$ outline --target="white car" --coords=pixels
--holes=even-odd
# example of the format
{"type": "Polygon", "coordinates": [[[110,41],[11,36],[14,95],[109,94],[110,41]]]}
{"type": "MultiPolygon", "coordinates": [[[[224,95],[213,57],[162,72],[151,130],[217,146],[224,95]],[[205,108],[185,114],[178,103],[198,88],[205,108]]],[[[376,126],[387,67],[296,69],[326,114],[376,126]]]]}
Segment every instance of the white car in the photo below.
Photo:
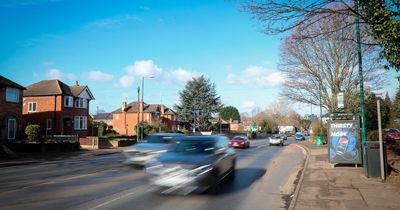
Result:
{"type": "Polygon", "coordinates": [[[154,134],[147,136],[144,140],[144,142],[138,143],[132,146],[128,149],[124,150],[123,154],[125,155],[126,159],[125,164],[139,166],[143,166],[161,154],[167,152],[173,147],[175,142],[183,138],[186,135],[175,133],[157,133],[159,134],[154,134]]]}
{"type": "Polygon", "coordinates": [[[284,137],[280,134],[275,134],[270,137],[269,138],[269,145],[278,145],[283,146],[284,144],[284,137]]]}

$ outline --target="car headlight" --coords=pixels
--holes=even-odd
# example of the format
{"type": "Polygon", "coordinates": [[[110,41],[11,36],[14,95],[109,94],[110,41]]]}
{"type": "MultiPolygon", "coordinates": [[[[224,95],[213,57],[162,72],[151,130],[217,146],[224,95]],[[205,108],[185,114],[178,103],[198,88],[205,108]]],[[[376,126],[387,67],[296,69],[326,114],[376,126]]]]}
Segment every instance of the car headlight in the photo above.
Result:
{"type": "Polygon", "coordinates": [[[213,169],[211,165],[209,164],[205,165],[204,165],[191,170],[190,173],[191,175],[200,176],[209,172],[213,169]]]}

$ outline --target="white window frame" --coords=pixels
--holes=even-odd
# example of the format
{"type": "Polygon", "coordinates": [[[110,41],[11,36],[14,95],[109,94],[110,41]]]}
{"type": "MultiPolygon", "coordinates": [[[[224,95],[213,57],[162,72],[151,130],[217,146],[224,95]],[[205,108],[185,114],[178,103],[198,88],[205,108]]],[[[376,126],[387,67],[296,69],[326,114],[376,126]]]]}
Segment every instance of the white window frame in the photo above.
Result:
{"type": "Polygon", "coordinates": [[[87,100],[83,98],[77,98],[75,101],[75,107],[78,108],[85,108],[86,110],[87,106],[87,100]]]}
{"type": "Polygon", "coordinates": [[[9,140],[12,140],[16,138],[17,127],[17,123],[16,119],[12,118],[13,119],[8,119],[7,128],[7,136],[9,140]],[[14,121],[14,129],[13,138],[10,137],[10,121],[14,121]]]}
{"type": "Polygon", "coordinates": [[[65,96],[64,99],[64,107],[73,107],[74,105],[74,101],[72,96],[65,96]]]}
{"type": "Polygon", "coordinates": [[[52,119],[47,119],[46,122],[46,130],[52,130],[52,119]]]}
{"type": "Polygon", "coordinates": [[[17,88],[7,87],[6,90],[6,102],[10,102],[17,103],[20,101],[19,98],[20,94],[20,90],[17,88]],[[16,100],[13,100],[11,97],[10,99],[12,93],[16,94],[16,100]]]}
{"type": "Polygon", "coordinates": [[[87,116],[75,116],[74,119],[74,129],[77,130],[87,130],[87,116]]]}
{"type": "Polygon", "coordinates": [[[28,112],[37,112],[37,102],[28,102],[28,112]],[[33,109],[33,105],[34,107],[36,109],[33,109]]]}

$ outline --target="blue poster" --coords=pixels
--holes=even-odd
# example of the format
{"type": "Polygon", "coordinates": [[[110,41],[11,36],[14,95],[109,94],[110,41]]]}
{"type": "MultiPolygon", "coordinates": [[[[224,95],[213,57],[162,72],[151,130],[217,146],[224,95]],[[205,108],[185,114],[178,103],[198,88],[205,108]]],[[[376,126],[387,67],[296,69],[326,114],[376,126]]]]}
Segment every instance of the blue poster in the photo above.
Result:
{"type": "Polygon", "coordinates": [[[332,163],[342,163],[357,164],[361,164],[360,140],[359,139],[359,127],[357,121],[332,121],[328,123],[328,137],[330,145],[329,151],[330,161],[332,163]]]}

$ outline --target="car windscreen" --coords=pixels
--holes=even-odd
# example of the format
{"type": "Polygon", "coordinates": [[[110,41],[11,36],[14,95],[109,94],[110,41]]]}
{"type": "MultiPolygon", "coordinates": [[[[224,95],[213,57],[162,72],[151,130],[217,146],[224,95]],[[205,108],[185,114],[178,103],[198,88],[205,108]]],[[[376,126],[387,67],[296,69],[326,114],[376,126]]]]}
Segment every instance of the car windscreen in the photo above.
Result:
{"type": "Polygon", "coordinates": [[[175,137],[170,136],[154,135],[151,135],[147,136],[144,140],[146,141],[144,142],[151,143],[173,143],[175,141],[175,137]]]}
{"type": "Polygon", "coordinates": [[[237,136],[232,139],[234,140],[240,140],[244,141],[246,139],[243,137],[237,136]]]}
{"type": "Polygon", "coordinates": [[[175,152],[184,153],[212,153],[214,150],[214,141],[206,140],[185,140],[177,142],[175,149],[175,152]]]}
{"type": "Polygon", "coordinates": [[[400,132],[398,129],[390,129],[386,132],[391,133],[396,133],[400,132]]]}
{"type": "Polygon", "coordinates": [[[303,135],[301,134],[295,134],[296,137],[303,137],[303,135]]]}
{"type": "Polygon", "coordinates": [[[273,135],[272,138],[279,138],[277,139],[281,138],[281,135],[277,134],[278,135],[273,135]]]}

